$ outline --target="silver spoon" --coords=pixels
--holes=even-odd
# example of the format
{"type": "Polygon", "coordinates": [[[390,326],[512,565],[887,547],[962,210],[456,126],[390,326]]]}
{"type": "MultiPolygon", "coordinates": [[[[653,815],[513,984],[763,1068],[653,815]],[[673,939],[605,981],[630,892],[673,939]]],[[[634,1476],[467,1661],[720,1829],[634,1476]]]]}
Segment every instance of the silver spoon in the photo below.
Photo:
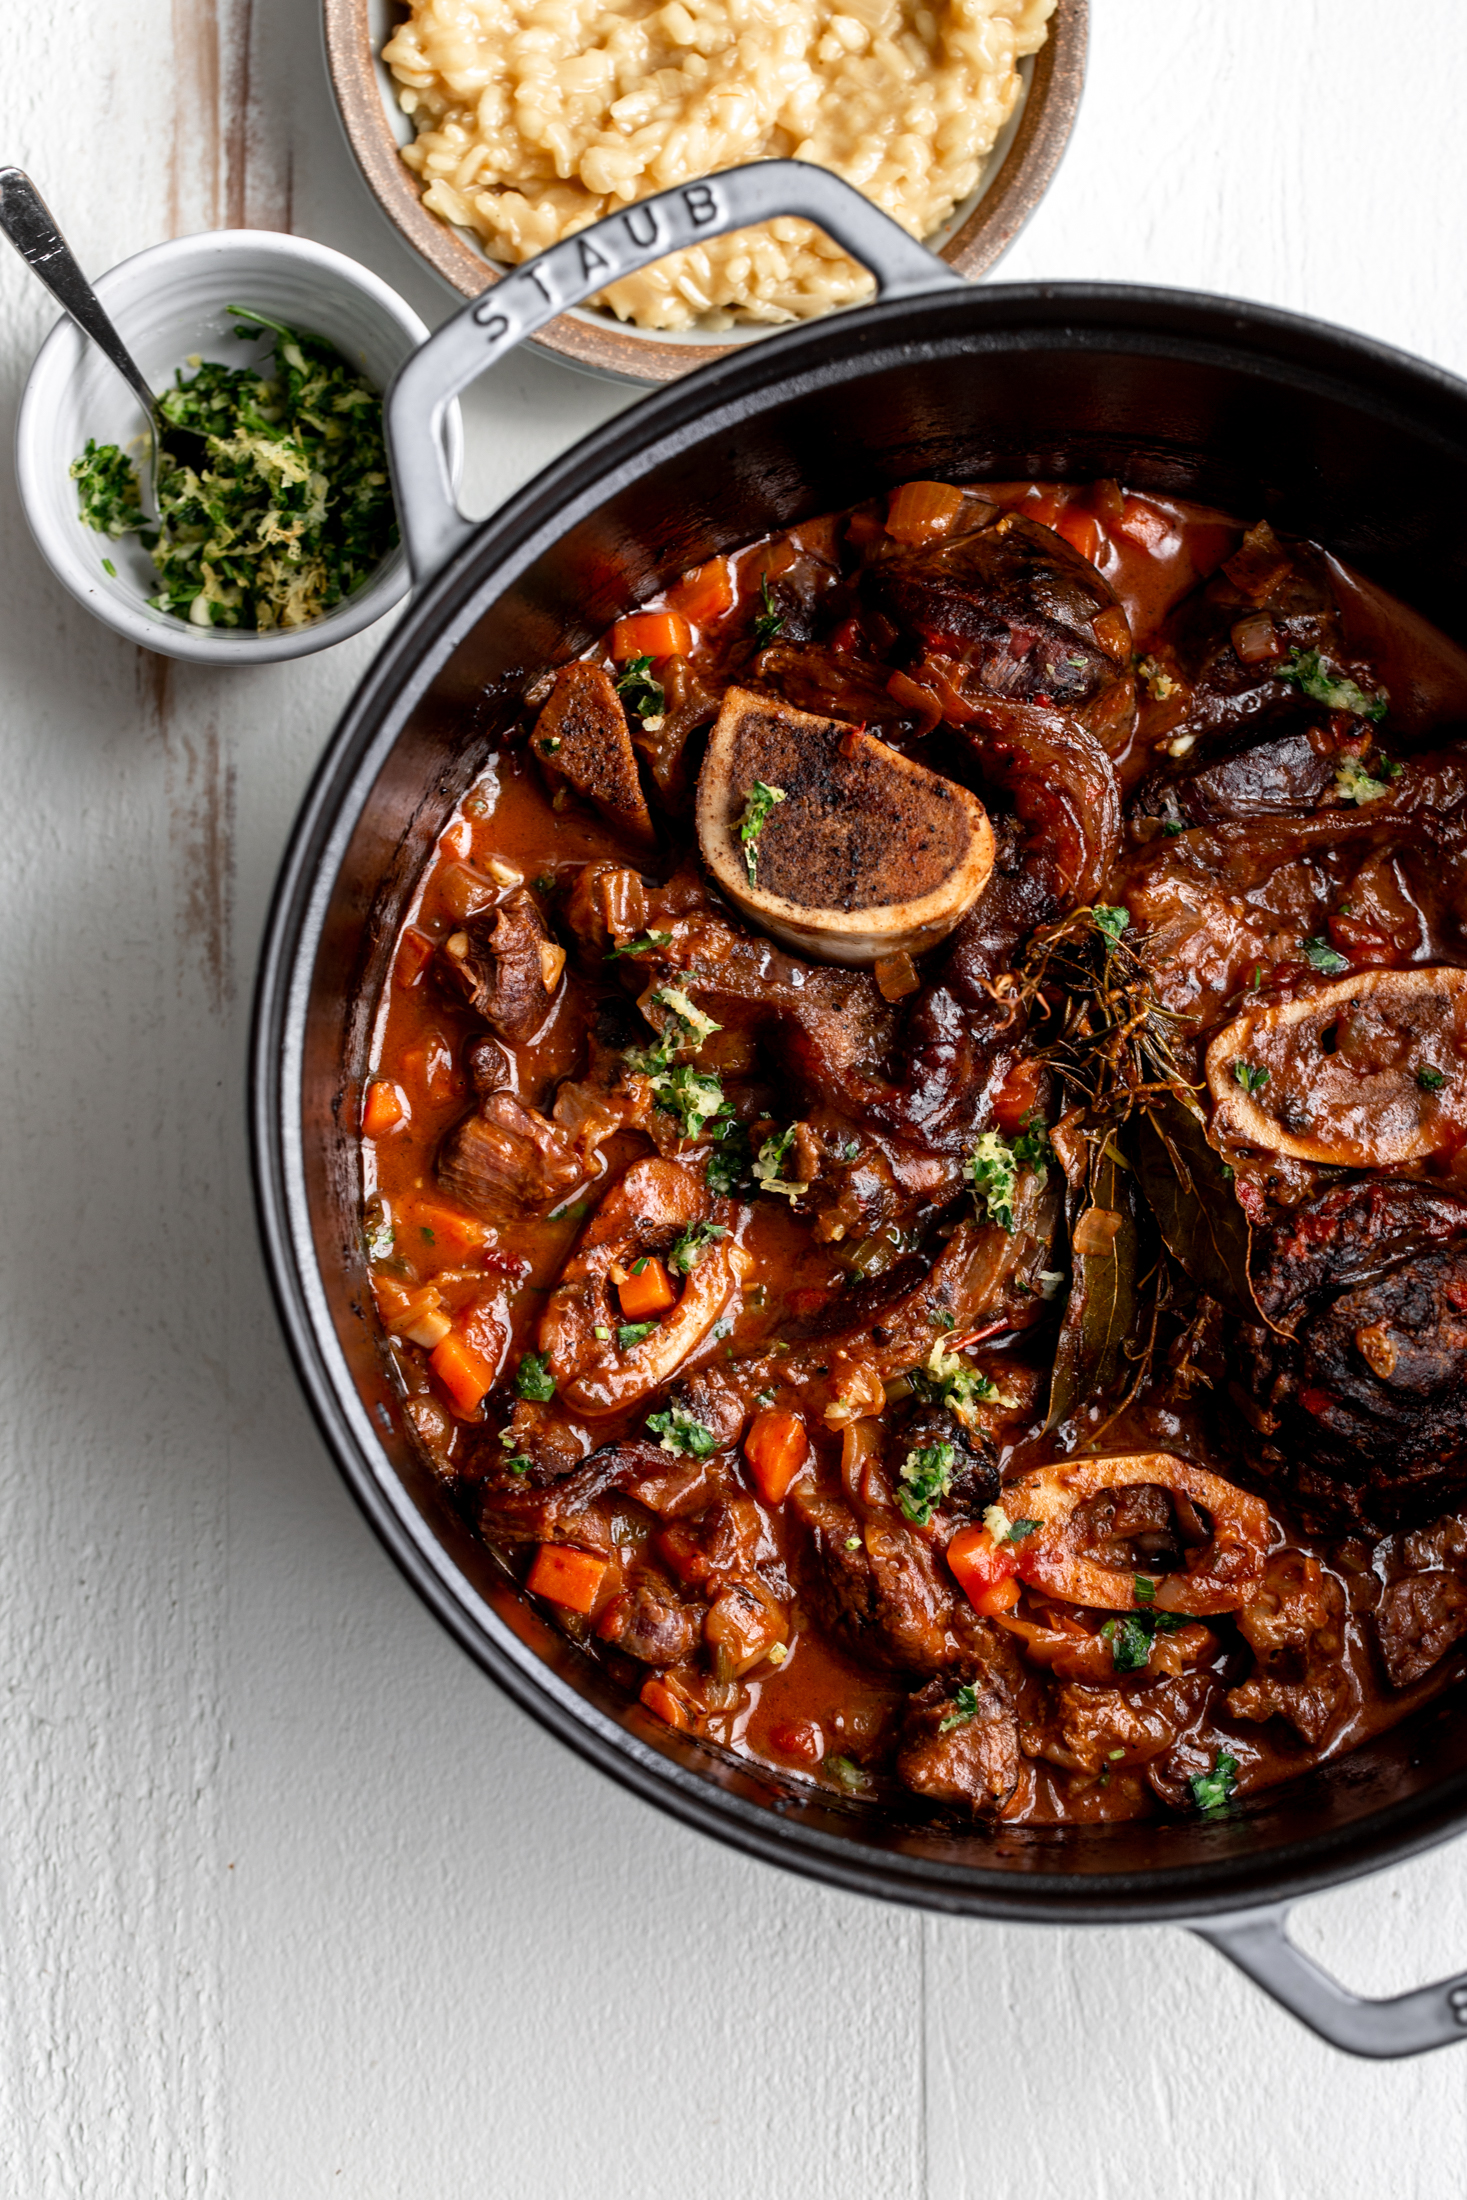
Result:
{"type": "Polygon", "coordinates": [[[161,413],[152,390],[64,240],[39,192],[24,171],[12,166],[0,168],[0,228],[68,314],[106,356],[142,402],[149,424],[154,513],[159,456],[165,448],[182,463],[196,464],[204,449],[202,438],[170,426],[161,413]]]}

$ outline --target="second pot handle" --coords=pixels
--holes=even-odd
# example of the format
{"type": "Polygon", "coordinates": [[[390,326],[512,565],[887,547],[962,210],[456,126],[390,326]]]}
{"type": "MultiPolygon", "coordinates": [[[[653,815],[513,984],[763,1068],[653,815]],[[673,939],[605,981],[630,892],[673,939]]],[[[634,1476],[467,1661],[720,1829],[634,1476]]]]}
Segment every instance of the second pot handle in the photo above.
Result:
{"type": "Polygon", "coordinates": [[[1291,1941],[1286,1933],[1287,1904],[1194,1923],[1190,1929],[1209,1942],[1300,2021],[1332,2045],[1354,2055],[1378,2059],[1400,2058],[1467,2039],[1467,1972],[1384,2000],[1357,1996],[1343,1987],[1291,1941]]]}
{"type": "Polygon", "coordinates": [[[878,295],[889,300],[964,281],[850,184],[816,165],[791,159],[750,163],[639,201],[520,265],[439,328],[400,369],[385,399],[386,436],[400,521],[414,581],[420,586],[440,570],[477,529],[459,510],[445,454],[444,418],[451,401],[479,375],[555,316],[650,262],[714,236],[783,215],[801,216],[817,225],[875,277],[878,295]]]}

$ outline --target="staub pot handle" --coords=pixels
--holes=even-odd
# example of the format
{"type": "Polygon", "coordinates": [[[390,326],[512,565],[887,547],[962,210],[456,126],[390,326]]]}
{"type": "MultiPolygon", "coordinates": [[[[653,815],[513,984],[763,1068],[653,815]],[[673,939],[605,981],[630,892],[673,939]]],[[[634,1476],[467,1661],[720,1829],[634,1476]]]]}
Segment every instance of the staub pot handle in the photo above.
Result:
{"type": "Polygon", "coordinates": [[[1216,1948],[1283,2007],[1327,2042],[1351,2054],[1374,2059],[1403,2058],[1467,2038],[1467,1972],[1384,2000],[1359,1997],[1343,1987],[1290,1940],[1286,1931],[1287,1903],[1195,1922],[1191,1929],[1216,1948]]]}
{"type": "Polygon", "coordinates": [[[444,425],[448,406],[478,376],[555,316],[633,271],[700,241],[784,214],[813,221],[875,277],[878,296],[888,300],[963,283],[956,274],[851,186],[818,166],[795,160],[760,161],[641,200],[523,264],[445,323],[400,369],[385,399],[387,443],[400,522],[414,580],[419,586],[434,577],[478,529],[459,511],[446,457],[444,425]]]}

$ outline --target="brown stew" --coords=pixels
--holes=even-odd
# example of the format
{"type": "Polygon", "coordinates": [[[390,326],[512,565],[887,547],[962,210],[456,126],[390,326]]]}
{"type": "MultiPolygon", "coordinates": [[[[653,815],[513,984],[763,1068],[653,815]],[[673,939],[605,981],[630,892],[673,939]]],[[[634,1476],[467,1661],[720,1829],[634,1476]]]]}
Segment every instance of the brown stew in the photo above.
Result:
{"type": "Polygon", "coordinates": [[[1217,1810],[1399,1720],[1455,1675],[1467,1621],[1467,1072],[1467,695],[1467,656],[1309,542],[1105,481],[1086,486],[916,484],[713,560],[528,691],[523,721],[447,826],[395,947],[362,1114],[366,1247],[406,1425],[453,1500],[560,1626],[671,1726],[893,1807],[1042,1823],[1217,1810]]]}

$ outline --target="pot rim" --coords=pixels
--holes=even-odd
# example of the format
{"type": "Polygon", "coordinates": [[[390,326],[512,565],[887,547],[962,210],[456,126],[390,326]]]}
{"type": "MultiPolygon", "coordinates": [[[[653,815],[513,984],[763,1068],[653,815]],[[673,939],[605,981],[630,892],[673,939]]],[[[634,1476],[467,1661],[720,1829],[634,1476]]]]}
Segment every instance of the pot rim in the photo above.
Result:
{"type": "Polygon", "coordinates": [[[1467,1769],[1351,1822],[1250,1853],[1143,1871],[986,1870],[826,1833],[737,1796],[604,1715],[520,1640],[465,1577],[409,1498],[382,1453],[343,1363],[333,1372],[334,1334],[314,1258],[304,1177],[299,1073],[305,1009],[325,911],[346,845],[407,715],[483,612],[557,537],[668,453],[805,384],[870,373],[961,339],[970,347],[1181,349],[1202,358],[1229,348],[1278,359],[1296,387],[1334,388],[1409,420],[1419,436],[1423,401],[1461,412],[1457,443],[1467,445],[1467,382],[1376,340],[1270,307],[1209,295],[1133,285],[1009,285],[877,304],[717,363],[594,429],[490,516],[409,609],[354,693],[320,762],[290,836],[267,919],[253,1011],[249,1076],[250,1131],[257,1218],[270,1281],[290,1355],[328,1449],[369,1523],[414,1589],[476,1663],[541,1725],[631,1792],[734,1848],[840,1888],[949,1913],[1042,1923],[1184,1922],[1285,1902],[1401,1861],[1451,1836],[1467,1816],[1467,1769]]]}

